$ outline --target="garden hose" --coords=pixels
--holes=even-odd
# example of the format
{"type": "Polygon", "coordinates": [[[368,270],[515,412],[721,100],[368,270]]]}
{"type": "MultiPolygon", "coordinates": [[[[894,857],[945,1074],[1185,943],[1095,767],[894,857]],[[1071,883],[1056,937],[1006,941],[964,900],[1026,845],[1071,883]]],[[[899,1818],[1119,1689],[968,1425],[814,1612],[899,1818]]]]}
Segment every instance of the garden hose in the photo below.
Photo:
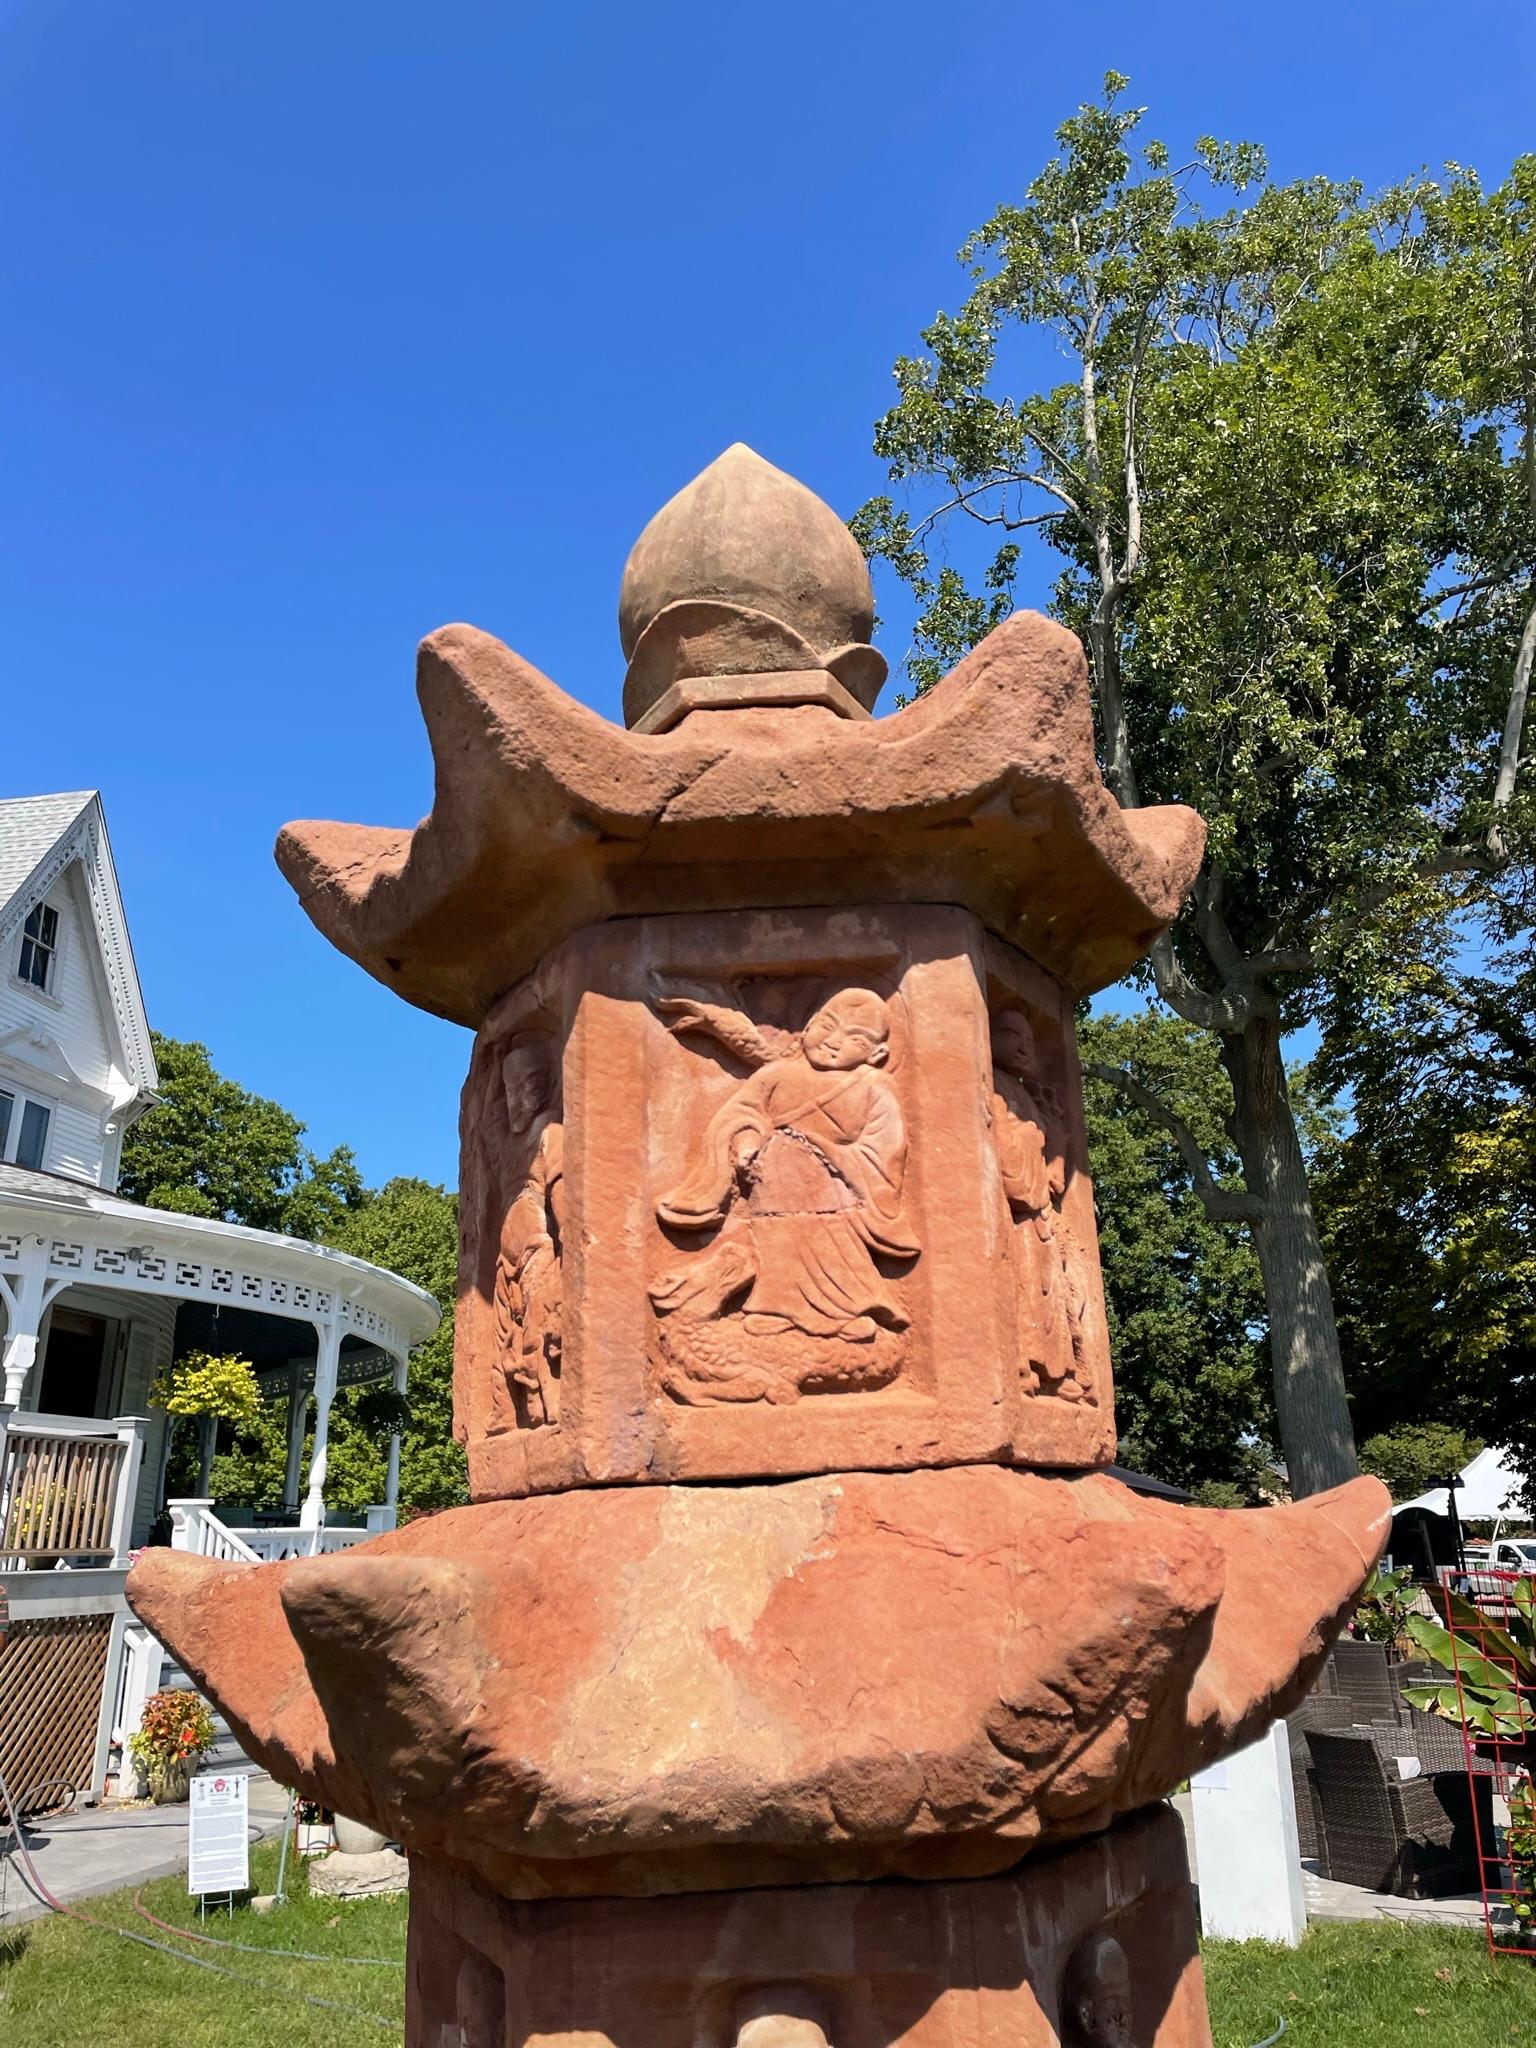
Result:
{"type": "Polygon", "coordinates": [[[136,1932],[93,1919],[58,1899],[43,1881],[30,1854],[8,1786],[0,1772],[0,1802],[15,1838],[16,1850],[34,1894],[54,1912],[86,1926],[112,1933],[120,1938],[243,1985],[295,1999],[310,2006],[347,2015],[396,2032],[397,2021],[342,2002],[323,1998],[268,1979],[250,1976],[212,1960],[176,1948],[136,1932]]]}

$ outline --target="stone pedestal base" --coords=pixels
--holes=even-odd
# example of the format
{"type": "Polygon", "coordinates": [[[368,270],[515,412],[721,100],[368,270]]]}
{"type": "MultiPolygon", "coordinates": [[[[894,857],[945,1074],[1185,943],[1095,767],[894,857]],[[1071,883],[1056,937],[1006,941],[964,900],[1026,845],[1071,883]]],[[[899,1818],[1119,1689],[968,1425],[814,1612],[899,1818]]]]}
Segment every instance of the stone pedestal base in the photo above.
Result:
{"type": "Polygon", "coordinates": [[[412,1857],[407,2048],[606,2048],[1005,2048],[1211,2048],[1182,1830],[1172,1810],[1157,1807],[1067,1850],[1033,1860],[1008,1877],[962,1882],[824,1886],[585,1901],[509,1902],[421,1856],[412,1857]]]}

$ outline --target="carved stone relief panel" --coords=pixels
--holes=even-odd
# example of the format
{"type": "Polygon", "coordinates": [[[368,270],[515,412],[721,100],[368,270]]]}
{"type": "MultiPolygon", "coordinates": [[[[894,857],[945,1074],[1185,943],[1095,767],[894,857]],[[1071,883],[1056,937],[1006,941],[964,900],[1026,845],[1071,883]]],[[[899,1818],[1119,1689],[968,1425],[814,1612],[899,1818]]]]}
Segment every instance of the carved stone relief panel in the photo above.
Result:
{"type": "Polygon", "coordinates": [[[1084,1463],[1113,1455],[1110,1369],[1091,1185],[1088,1175],[1080,1072],[1071,1010],[1059,988],[1023,957],[991,939],[987,940],[987,993],[992,1080],[991,1117],[996,1169],[1011,1220],[1008,1252],[1020,1405],[1014,1435],[1015,1456],[1031,1462],[1067,1462],[1069,1453],[1081,1450],[1084,1463]]]}
{"type": "Polygon", "coordinates": [[[464,1098],[461,1288],[455,1398],[477,1499],[564,1486],[1009,1460],[1080,1467],[1108,1460],[1111,1422],[1070,1018],[1054,985],[957,908],[897,906],[616,919],[570,939],[495,1009],[478,1038],[464,1098]]]}
{"type": "Polygon", "coordinates": [[[909,1135],[898,1082],[903,1042],[901,997],[888,990],[807,974],[736,982],[725,1002],[678,994],[659,996],[653,1005],[672,1030],[734,1077],[676,1182],[655,1205],[671,1249],[647,1289],[656,1313],[660,1383],[669,1397],[690,1407],[743,1402],[792,1403],[804,1394],[865,1392],[890,1385],[902,1375],[912,1319],[900,1281],[922,1250],[905,1205],[909,1135]]]}
{"type": "Polygon", "coordinates": [[[496,1009],[477,1042],[461,1110],[460,1293],[455,1389],[456,1426],[461,1437],[553,1427],[559,1423],[564,1321],[563,1241],[564,1227],[563,1023],[561,993],[538,976],[496,1009]]]}

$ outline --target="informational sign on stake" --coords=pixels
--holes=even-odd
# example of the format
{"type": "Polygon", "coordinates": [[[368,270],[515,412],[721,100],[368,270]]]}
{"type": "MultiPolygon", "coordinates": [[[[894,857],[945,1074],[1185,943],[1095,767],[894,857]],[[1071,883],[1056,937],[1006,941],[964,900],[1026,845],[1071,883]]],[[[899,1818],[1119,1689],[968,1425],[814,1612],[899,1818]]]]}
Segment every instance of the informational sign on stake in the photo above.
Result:
{"type": "Polygon", "coordinates": [[[193,1777],[190,1783],[190,1808],[188,1890],[190,1895],[231,1894],[249,1890],[248,1774],[212,1770],[193,1777]]]}

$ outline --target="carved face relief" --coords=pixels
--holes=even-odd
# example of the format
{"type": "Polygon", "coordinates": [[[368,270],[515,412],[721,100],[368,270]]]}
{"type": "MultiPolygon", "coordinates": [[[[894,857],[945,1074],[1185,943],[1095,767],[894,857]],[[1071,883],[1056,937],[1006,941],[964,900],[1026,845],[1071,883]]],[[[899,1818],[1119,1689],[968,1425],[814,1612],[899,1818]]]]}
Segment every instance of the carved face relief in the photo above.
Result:
{"type": "Polygon", "coordinates": [[[1065,2025],[1062,2048],[1134,2048],[1133,2032],[1134,2004],[1129,1963],[1123,1947],[1112,1936],[1102,1933],[1085,1937],[1071,1952],[1064,1980],[1063,2014],[1065,2025]]]}
{"type": "Polygon", "coordinates": [[[523,1037],[513,1042],[501,1060],[501,1083],[509,1130],[514,1140],[527,1132],[540,1113],[548,1105],[553,1092],[553,1052],[543,1038],[523,1037]]]}
{"type": "Polygon", "coordinates": [[[684,1176],[657,1204],[658,1221],[685,1242],[684,1257],[649,1288],[660,1332],[663,1387],[686,1406],[749,1401],[788,1403],[809,1392],[859,1390],[886,1384],[900,1374],[908,1317],[898,1286],[881,1262],[911,1262],[920,1248],[901,1211],[908,1142],[898,1091],[886,1073],[892,1022],[888,999],[865,987],[839,990],[817,1008],[799,1032],[758,1026],[739,1009],[678,996],[657,1004],[674,1033],[706,1037],[752,1070],[719,1105],[684,1176]]]}

